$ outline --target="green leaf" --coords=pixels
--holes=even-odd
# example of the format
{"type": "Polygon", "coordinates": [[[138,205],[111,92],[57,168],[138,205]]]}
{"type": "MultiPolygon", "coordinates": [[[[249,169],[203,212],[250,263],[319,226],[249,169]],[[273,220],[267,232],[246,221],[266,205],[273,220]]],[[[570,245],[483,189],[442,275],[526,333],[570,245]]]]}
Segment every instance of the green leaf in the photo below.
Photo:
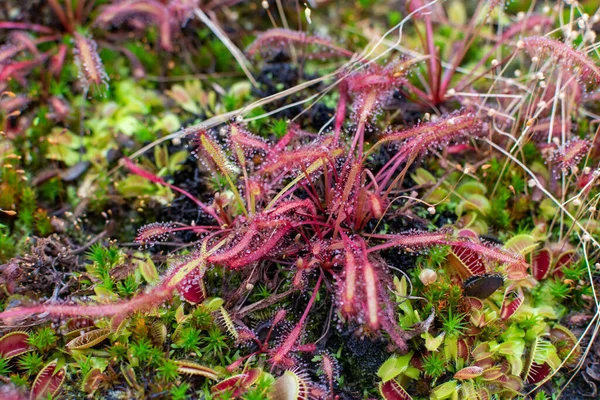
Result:
{"type": "Polygon", "coordinates": [[[452,380],[440,385],[433,389],[431,396],[432,399],[437,400],[451,399],[456,400],[458,399],[457,384],[457,380],[452,380]]]}
{"type": "Polygon", "coordinates": [[[533,236],[526,234],[521,234],[515,236],[508,240],[504,246],[507,249],[525,255],[531,253],[537,246],[535,238],[533,236]]]}
{"type": "Polygon", "coordinates": [[[157,283],[161,280],[158,272],[154,264],[149,255],[147,255],[144,261],[138,262],[138,267],[142,276],[147,283],[152,285],[157,283]]]}

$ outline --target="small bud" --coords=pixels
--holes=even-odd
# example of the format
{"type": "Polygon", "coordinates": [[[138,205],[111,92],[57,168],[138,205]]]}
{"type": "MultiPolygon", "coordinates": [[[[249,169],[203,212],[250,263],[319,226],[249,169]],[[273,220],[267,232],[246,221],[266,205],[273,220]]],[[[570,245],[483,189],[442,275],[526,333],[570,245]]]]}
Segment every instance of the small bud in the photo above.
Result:
{"type": "Polygon", "coordinates": [[[434,215],[436,212],[436,211],[435,207],[431,206],[427,208],[427,210],[430,215],[434,215]]]}
{"type": "Polygon", "coordinates": [[[589,242],[592,239],[590,235],[586,233],[582,236],[582,240],[585,242],[589,242]]]}
{"type": "Polygon", "coordinates": [[[262,4],[263,9],[265,9],[265,10],[269,8],[269,4],[267,0],[263,0],[261,4],[262,4]]]}
{"type": "Polygon", "coordinates": [[[529,179],[528,184],[529,187],[531,188],[536,187],[537,184],[535,180],[533,179],[529,179]]]}
{"type": "Polygon", "coordinates": [[[437,274],[434,270],[430,269],[424,269],[419,273],[419,278],[424,285],[427,286],[437,281],[437,274]]]}
{"type": "Polygon", "coordinates": [[[452,88],[447,91],[447,96],[452,97],[456,95],[456,93],[455,89],[452,88]]]}
{"type": "Polygon", "coordinates": [[[492,67],[496,67],[499,63],[497,59],[493,59],[492,61],[491,59],[491,63],[492,67]]]}
{"type": "Polygon", "coordinates": [[[521,71],[518,69],[517,68],[514,72],[514,76],[518,78],[519,77],[521,76],[521,71]]]}
{"type": "Polygon", "coordinates": [[[245,287],[246,287],[246,290],[251,291],[254,287],[255,286],[251,283],[247,283],[245,287]]]}
{"type": "Polygon", "coordinates": [[[578,207],[579,206],[582,204],[581,200],[579,198],[575,198],[572,203],[573,203],[573,205],[578,207]]]}

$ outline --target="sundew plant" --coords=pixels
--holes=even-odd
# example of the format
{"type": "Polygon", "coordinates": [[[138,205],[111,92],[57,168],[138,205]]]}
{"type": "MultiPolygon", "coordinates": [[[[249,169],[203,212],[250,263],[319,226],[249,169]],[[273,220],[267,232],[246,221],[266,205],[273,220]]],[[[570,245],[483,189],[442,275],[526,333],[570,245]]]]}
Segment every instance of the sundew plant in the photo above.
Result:
{"type": "Polygon", "coordinates": [[[5,43],[0,49],[3,129],[0,153],[0,321],[0,392],[4,398],[327,399],[546,399],[597,395],[600,374],[596,338],[600,325],[598,287],[600,224],[597,208],[600,200],[600,56],[596,34],[600,26],[600,8],[590,1],[460,1],[344,2],[145,0],[102,1],[48,0],[37,14],[26,5],[9,2],[0,30],[5,43]]]}

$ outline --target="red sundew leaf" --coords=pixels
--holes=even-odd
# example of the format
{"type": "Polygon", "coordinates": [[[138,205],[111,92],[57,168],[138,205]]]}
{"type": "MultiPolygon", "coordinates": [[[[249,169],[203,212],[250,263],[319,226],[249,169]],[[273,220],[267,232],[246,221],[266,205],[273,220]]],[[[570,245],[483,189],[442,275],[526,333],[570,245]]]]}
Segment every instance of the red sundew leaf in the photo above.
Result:
{"type": "Polygon", "coordinates": [[[95,23],[103,27],[118,25],[136,16],[143,16],[147,18],[159,27],[160,31],[159,39],[162,47],[168,51],[172,50],[171,29],[170,20],[172,17],[167,7],[157,1],[151,0],[132,0],[134,1],[116,3],[103,7],[100,13],[96,18],[95,23]]]}
{"type": "Polygon", "coordinates": [[[223,264],[235,258],[239,258],[238,255],[250,247],[252,240],[257,235],[257,231],[255,226],[253,223],[247,230],[242,237],[238,240],[236,244],[229,248],[224,250],[219,253],[209,257],[208,262],[216,264],[223,264]]]}
{"type": "Polygon", "coordinates": [[[54,398],[59,391],[66,377],[66,369],[64,368],[57,371],[56,369],[57,365],[57,360],[54,360],[45,366],[38,374],[33,383],[30,395],[30,400],[44,399],[49,397],[54,398]]]}
{"type": "Polygon", "coordinates": [[[338,365],[337,360],[327,353],[322,351],[321,365],[322,369],[325,373],[329,386],[330,392],[333,393],[334,387],[334,379],[337,377],[339,369],[338,365]]]}
{"type": "Polygon", "coordinates": [[[553,153],[551,160],[557,167],[559,169],[564,172],[575,166],[587,155],[589,150],[591,147],[591,143],[589,140],[576,138],[571,140],[560,147],[553,153]]]}
{"type": "Polygon", "coordinates": [[[378,235],[380,234],[367,235],[371,238],[380,239],[387,241],[383,244],[370,247],[368,251],[369,253],[378,251],[393,247],[400,247],[412,249],[420,249],[436,245],[440,245],[447,244],[448,240],[448,231],[442,230],[435,232],[418,232],[420,231],[410,232],[399,235],[378,235]]]}
{"type": "Polygon", "coordinates": [[[525,298],[523,292],[521,288],[513,289],[509,287],[505,293],[500,312],[500,318],[504,320],[508,319],[511,316],[518,310],[523,303],[525,298]]]}
{"type": "Polygon", "coordinates": [[[187,275],[185,277],[177,286],[178,291],[189,303],[196,304],[200,303],[206,299],[206,290],[204,286],[203,277],[203,273],[199,269],[195,269],[187,275]]]}
{"type": "Polygon", "coordinates": [[[364,283],[367,308],[367,317],[370,327],[376,331],[379,327],[379,300],[377,288],[377,278],[373,266],[366,256],[362,267],[364,283]]]}
{"type": "Polygon", "coordinates": [[[315,344],[304,344],[302,345],[298,345],[294,347],[294,351],[299,352],[313,353],[314,352],[318,349],[317,348],[315,344]]]}
{"type": "Polygon", "coordinates": [[[68,48],[65,44],[61,44],[58,46],[58,50],[50,59],[48,70],[53,76],[58,77],[62,71],[66,57],[68,48]]]}
{"type": "Polygon", "coordinates": [[[345,250],[344,277],[342,300],[343,302],[342,310],[347,314],[352,313],[355,309],[355,296],[357,289],[357,273],[358,267],[356,257],[353,253],[354,249],[350,240],[346,235],[343,235],[344,244],[345,250]]]}
{"type": "Polygon", "coordinates": [[[98,54],[96,42],[77,33],[74,33],[74,55],[79,68],[80,77],[84,86],[88,87],[93,84],[99,87],[102,85],[107,86],[108,78],[101,60],[98,54]]]}
{"type": "Polygon", "coordinates": [[[385,210],[384,209],[384,204],[382,198],[376,194],[371,192],[370,194],[369,192],[369,203],[371,212],[374,218],[379,219],[381,219],[384,215],[385,210]]]}
{"type": "Polygon", "coordinates": [[[24,46],[17,46],[12,44],[8,44],[1,47],[0,48],[0,64],[3,64],[14,57],[19,53],[24,50],[24,46]]]}
{"type": "Polygon", "coordinates": [[[0,355],[4,358],[11,358],[32,350],[34,349],[28,342],[30,335],[25,332],[18,331],[14,332],[11,332],[3,336],[0,340],[0,355]]]}
{"type": "Polygon", "coordinates": [[[379,387],[379,391],[383,399],[388,400],[412,400],[412,398],[402,387],[399,383],[392,379],[388,381],[384,382],[380,382],[379,387]]]}
{"type": "Polygon", "coordinates": [[[408,139],[418,139],[418,141],[405,143],[408,145],[420,147],[426,143],[434,143],[438,140],[442,140],[441,144],[447,142],[449,136],[458,135],[469,132],[474,133],[479,131],[482,126],[480,121],[474,113],[462,111],[450,114],[446,117],[430,122],[420,124],[412,128],[406,130],[390,133],[383,136],[378,143],[405,141],[408,139]]]}
{"type": "Polygon", "coordinates": [[[275,28],[266,31],[258,35],[254,42],[246,49],[247,54],[251,57],[258,52],[272,51],[272,49],[280,49],[290,44],[295,44],[303,46],[309,44],[320,45],[328,48],[342,56],[350,57],[354,54],[352,52],[335,45],[331,42],[325,39],[308,35],[304,32],[279,28],[275,28]]]}
{"type": "Polygon", "coordinates": [[[290,225],[277,230],[271,235],[269,236],[267,241],[264,242],[258,247],[246,255],[227,262],[227,264],[231,269],[240,268],[249,264],[260,260],[264,258],[269,254],[279,245],[281,241],[288,233],[292,226],[290,225]]]}
{"type": "Polygon", "coordinates": [[[273,173],[281,170],[286,171],[295,170],[299,167],[309,165],[322,158],[326,158],[331,154],[328,148],[311,148],[309,149],[298,149],[294,151],[286,151],[282,152],[271,159],[269,159],[261,166],[260,173],[273,173]]]}
{"type": "Polygon", "coordinates": [[[534,254],[532,259],[531,268],[532,274],[535,279],[539,281],[543,280],[547,276],[551,266],[552,262],[552,253],[548,249],[544,248],[534,254]]]}
{"type": "Polygon", "coordinates": [[[139,229],[135,241],[140,243],[157,242],[163,241],[167,240],[169,234],[172,230],[173,226],[171,223],[166,223],[156,222],[154,223],[148,224],[139,229]]]}
{"type": "Polygon", "coordinates": [[[531,54],[537,56],[549,56],[555,59],[558,64],[575,75],[579,76],[581,82],[586,86],[593,88],[600,84],[600,69],[593,60],[584,53],[571,47],[570,45],[551,38],[537,36],[533,36],[522,39],[523,47],[531,54]]]}
{"type": "Polygon", "coordinates": [[[470,366],[461,369],[454,374],[454,378],[456,379],[463,380],[473,379],[482,375],[484,370],[482,367],[478,366],[470,366]]]}
{"type": "Polygon", "coordinates": [[[269,143],[262,138],[254,135],[249,132],[238,124],[230,124],[230,137],[233,142],[238,145],[245,149],[258,149],[266,151],[270,149],[269,143]]]}
{"type": "Polygon", "coordinates": [[[287,366],[290,362],[289,353],[296,347],[302,331],[310,310],[315,300],[322,281],[322,275],[320,275],[318,279],[310,299],[302,316],[285,340],[277,347],[271,351],[271,355],[270,362],[275,366],[287,366]]]}
{"type": "Polygon", "coordinates": [[[316,209],[315,205],[312,201],[307,199],[308,200],[301,200],[281,202],[278,206],[265,211],[263,215],[270,217],[268,218],[274,217],[281,216],[291,212],[297,213],[299,209],[304,209],[308,211],[312,214],[316,214],[316,209]]]}
{"type": "Polygon", "coordinates": [[[12,78],[14,79],[22,85],[25,86],[27,82],[24,77],[26,75],[35,67],[43,62],[48,55],[42,55],[42,57],[37,58],[33,60],[30,60],[15,62],[3,65],[0,71],[0,82],[5,82],[12,78]]]}
{"type": "Polygon", "coordinates": [[[236,174],[240,171],[238,166],[232,163],[216,140],[211,137],[206,130],[197,131],[196,137],[196,141],[199,147],[199,150],[204,154],[204,158],[208,160],[213,164],[213,168],[219,171],[224,175],[229,176],[232,174],[236,174]]]}
{"type": "Polygon", "coordinates": [[[446,150],[447,154],[455,155],[458,154],[462,154],[469,151],[473,151],[476,149],[472,146],[467,144],[455,144],[457,145],[452,145],[447,147],[446,150]]]}
{"type": "Polygon", "coordinates": [[[169,184],[161,178],[154,174],[140,167],[134,163],[129,158],[125,157],[121,159],[121,163],[132,173],[150,181],[151,182],[156,183],[169,188],[178,192],[186,196],[195,203],[205,212],[214,218],[218,221],[220,220],[212,207],[207,206],[191,194],[188,192],[174,185],[169,184]]]}
{"type": "Polygon", "coordinates": [[[102,317],[120,315],[125,315],[135,311],[140,311],[147,310],[170,298],[174,288],[167,285],[161,285],[148,292],[137,296],[127,301],[98,305],[94,304],[80,305],[46,304],[28,307],[18,307],[0,313],[0,319],[5,320],[17,317],[26,316],[41,313],[47,313],[50,315],[72,317],[82,316],[95,317],[102,317]]]}

